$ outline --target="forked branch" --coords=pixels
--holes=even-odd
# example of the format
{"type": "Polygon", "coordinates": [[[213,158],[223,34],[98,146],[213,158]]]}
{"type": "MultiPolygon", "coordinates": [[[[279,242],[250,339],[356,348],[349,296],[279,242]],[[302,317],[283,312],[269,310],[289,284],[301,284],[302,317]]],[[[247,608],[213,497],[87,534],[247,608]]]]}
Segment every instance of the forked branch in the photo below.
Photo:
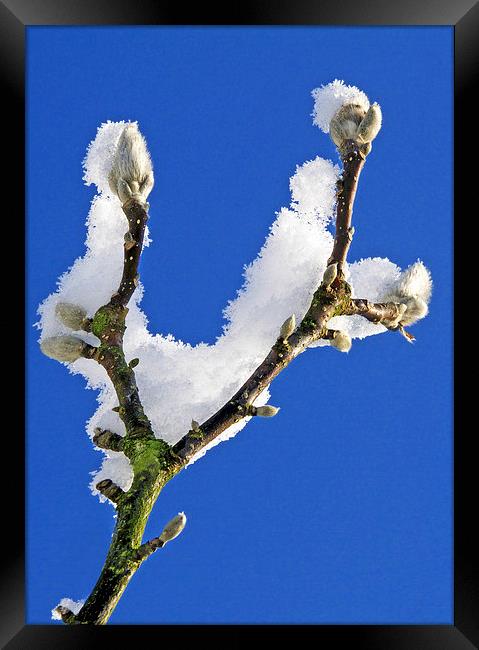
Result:
{"type": "Polygon", "coordinates": [[[70,362],[82,356],[98,363],[105,369],[116,391],[119,415],[125,426],[125,436],[106,430],[96,429],[93,441],[98,447],[124,453],[130,460],[134,481],[126,493],[108,479],[98,482],[96,488],[116,505],[117,518],[112,540],[102,571],[88,599],[76,615],[61,605],[56,610],[66,624],[106,624],[130,579],[145,559],[179,534],[185,525],[186,518],[181,512],[167,524],[160,536],[142,544],[143,533],[149,516],[162,487],[200,451],[227,429],[244,418],[275,415],[278,409],[269,405],[256,408],[254,401],[288,365],[313,342],[322,338],[341,351],[348,351],[352,340],[343,332],[328,328],[328,323],[333,316],[359,315],[374,323],[381,323],[389,329],[400,329],[405,307],[399,302],[373,304],[365,300],[352,298],[343,270],[353,235],[352,212],[360,174],[380,124],[379,106],[366,112],[353,104],[341,107],[331,122],[331,134],[340,152],[343,164],[343,174],[338,186],[334,245],[321,284],[315,291],[308,309],[298,326],[293,315],[279,329],[278,338],[262,362],[223,406],[203,423],[193,422],[190,430],[173,447],[156,438],[140,399],[134,368],[139,360],[126,361],[123,346],[127,306],[138,284],[138,270],[148,216],[147,196],[153,185],[151,162],[142,137],[134,125],[128,125],[121,135],[109,180],[112,189],[121,201],[128,225],[124,240],[124,264],[120,284],[107,303],[99,308],[90,320],[78,306],[63,304],[56,314],[70,328],[91,331],[100,341],[99,347],[93,347],[73,336],[55,337],[42,343],[43,352],[57,359],[70,362]],[[356,125],[356,132],[351,131],[351,123],[356,125]]]}

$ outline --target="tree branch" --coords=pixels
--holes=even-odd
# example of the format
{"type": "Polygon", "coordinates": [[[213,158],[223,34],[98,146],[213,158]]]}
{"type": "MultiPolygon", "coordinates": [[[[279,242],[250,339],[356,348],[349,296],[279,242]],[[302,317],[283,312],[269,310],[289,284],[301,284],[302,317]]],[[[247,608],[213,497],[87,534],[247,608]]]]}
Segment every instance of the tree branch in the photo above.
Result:
{"type": "Polygon", "coordinates": [[[96,427],[95,432],[92,440],[95,445],[103,449],[110,450],[118,452],[123,450],[123,440],[122,436],[108,430],[103,430],[96,427]]]}
{"type": "Polygon", "coordinates": [[[348,305],[344,307],[343,315],[360,315],[373,323],[382,324],[391,329],[396,329],[396,327],[391,328],[390,324],[396,322],[404,314],[405,306],[400,303],[391,302],[383,303],[372,303],[365,299],[351,299],[348,305]]]}
{"type": "Polygon", "coordinates": [[[350,140],[343,156],[344,171],[336,206],[336,234],[332,253],[328,261],[328,265],[337,264],[338,274],[331,284],[322,283],[314,294],[310,306],[297,330],[286,339],[279,338],[263,361],[230,399],[214,414],[200,426],[201,435],[191,430],[173,447],[173,451],[180,465],[184,466],[202,449],[228,428],[248,415],[247,405],[252,403],[280,372],[313,342],[319,339],[333,339],[334,333],[326,327],[328,321],[334,316],[343,314],[346,307],[350,302],[350,286],[345,282],[342,270],[352,238],[351,220],[359,175],[364,165],[365,159],[357,144],[350,140]]]}
{"type": "Polygon", "coordinates": [[[120,286],[108,303],[97,310],[92,321],[92,331],[99,339],[102,344],[89,355],[104,367],[114,386],[119,402],[119,415],[125,424],[126,434],[123,438],[111,432],[96,433],[95,443],[117,450],[121,449],[130,460],[134,476],[132,485],[128,492],[123,492],[108,479],[99,483],[96,488],[117,503],[117,519],[112,541],[100,576],[90,595],[78,614],[62,618],[67,624],[102,624],[106,623],[129,581],[141,563],[136,551],[140,546],[148,517],[160,491],[174,473],[173,465],[169,461],[169,444],[156,439],[140,400],[133,367],[126,362],[123,349],[123,337],[127,312],[126,306],[138,282],[138,268],[146,223],[148,218],[145,204],[135,199],[131,199],[122,206],[128,220],[124,250],[125,260],[120,286]]]}
{"type": "Polygon", "coordinates": [[[351,243],[354,232],[351,226],[353,206],[360,174],[365,163],[365,157],[357,144],[354,140],[347,140],[341,152],[344,170],[342,177],[338,184],[336,219],[336,229],[333,249],[330,257],[328,261],[328,265],[338,263],[338,273],[340,276],[351,243]]]}
{"type": "Polygon", "coordinates": [[[146,559],[158,549],[164,547],[165,543],[160,536],[152,539],[145,543],[138,549],[137,554],[138,559],[142,561],[146,559]]]}
{"type": "Polygon", "coordinates": [[[125,493],[123,490],[110,479],[104,479],[95,485],[97,490],[114,503],[118,504],[125,493]]]}
{"type": "MultiPolygon", "coordinates": [[[[127,305],[138,283],[138,269],[148,215],[145,203],[132,193],[130,186],[138,184],[134,179],[129,184],[111,172],[110,182],[113,188],[120,188],[118,195],[123,202],[123,209],[128,221],[128,230],[125,235],[123,272],[119,287],[108,303],[98,309],[91,322],[91,329],[101,342],[100,347],[88,349],[86,356],[95,360],[104,367],[115,388],[119,403],[118,411],[127,431],[124,437],[110,431],[96,430],[93,441],[97,446],[122,452],[130,459],[134,479],[129,490],[125,493],[109,479],[101,480],[95,487],[117,504],[117,520],[111,544],[101,573],[88,599],[76,615],[58,610],[66,624],[105,624],[110,616],[129,581],[143,561],[170,539],[176,536],[186,520],[182,512],[164,528],[162,535],[142,544],[142,538],[149,515],[162,488],[177,473],[202,449],[228,428],[242,419],[256,414],[274,415],[274,409],[261,412],[252,404],[278,374],[313,342],[320,339],[335,341],[341,333],[326,327],[332,316],[357,314],[373,322],[392,323],[401,310],[396,303],[372,304],[365,300],[351,299],[351,290],[344,278],[343,268],[352,239],[352,213],[359,175],[365,163],[364,147],[352,140],[346,140],[340,147],[344,170],[338,189],[336,209],[336,229],[333,248],[323,281],[313,295],[309,308],[297,328],[293,316],[283,324],[277,340],[262,362],[223,406],[202,424],[192,423],[192,427],[174,447],[156,438],[141,403],[134,371],[137,360],[126,363],[123,346],[127,305]]],[[[348,351],[351,340],[348,347],[343,343],[339,350],[348,351]]],[[[147,181],[152,184],[152,176],[147,175],[147,181]]],[[[127,134],[124,145],[129,147],[127,134]]]]}
{"type": "Polygon", "coordinates": [[[123,210],[128,220],[129,227],[125,236],[124,251],[124,265],[122,278],[117,292],[111,297],[110,305],[120,305],[126,307],[138,284],[139,277],[137,272],[142,250],[145,229],[148,218],[148,214],[145,205],[139,201],[132,198],[123,205],[123,210]]]}

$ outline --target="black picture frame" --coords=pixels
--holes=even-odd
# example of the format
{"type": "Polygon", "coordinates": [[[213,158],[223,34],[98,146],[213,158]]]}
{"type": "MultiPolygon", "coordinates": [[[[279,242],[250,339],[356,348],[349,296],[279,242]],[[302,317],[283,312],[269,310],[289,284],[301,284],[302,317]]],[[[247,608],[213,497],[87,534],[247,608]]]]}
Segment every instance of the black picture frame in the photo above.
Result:
{"type": "MultiPolygon", "coordinates": [[[[3,146],[8,148],[8,172],[3,175],[11,202],[3,216],[11,215],[21,232],[12,239],[10,226],[4,225],[4,248],[12,249],[10,242],[18,242],[23,234],[21,214],[24,185],[24,112],[25,104],[24,35],[26,27],[32,25],[179,25],[250,24],[273,25],[450,25],[454,27],[455,68],[455,231],[455,263],[455,304],[463,306],[462,297],[468,295],[464,287],[464,260],[473,259],[467,244],[472,246],[475,234],[472,209],[474,166],[466,161],[471,147],[471,124],[477,133],[477,117],[472,114],[478,102],[473,99],[474,73],[478,68],[479,6],[472,0],[442,0],[390,2],[379,0],[305,1],[249,2],[245,0],[238,6],[208,8],[203,3],[188,11],[178,3],[141,0],[136,2],[88,0],[0,0],[0,57],[6,115],[4,121],[3,146]]],[[[25,446],[19,431],[22,423],[22,400],[15,410],[9,396],[7,409],[13,413],[12,424],[5,425],[2,448],[5,462],[12,471],[12,478],[4,482],[2,505],[6,546],[1,555],[0,612],[2,646],[10,650],[36,648],[83,648],[119,641],[122,647],[134,639],[138,643],[149,637],[156,643],[186,643],[202,641],[228,648],[238,646],[251,638],[265,643],[278,633],[285,642],[315,641],[327,648],[345,643],[349,648],[428,650],[470,649],[479,646],[479,585],[476,560],[478,546],[475,525],[476,500],[474,439],[472,425],[467,426],[463,410],[468,401],[461,395],[465,387],[459,362],[467,351],[458,326],[455,341],[455,423],[454,447],[455,465],[454,498],[454,625],[182,626],[133,626],[114,625],[103,627],[78,626],[24,625],[25,560],[24,525],[24,468],[25,446]]],[[[22,344],[20,339],[17,345],[4,346],[4,363],[19,370],[22,344]]],[[[15,279],[24,277],[24,261],[17,249],[7,274],[15,279]]],[[[13,319],[4,319],[8,326],[21,333],[19,322],[25,310],[20,299],[13,319]]],[[[25,383],[19,380],[16,389],[19,396],[24,395],[25,383]]]]}

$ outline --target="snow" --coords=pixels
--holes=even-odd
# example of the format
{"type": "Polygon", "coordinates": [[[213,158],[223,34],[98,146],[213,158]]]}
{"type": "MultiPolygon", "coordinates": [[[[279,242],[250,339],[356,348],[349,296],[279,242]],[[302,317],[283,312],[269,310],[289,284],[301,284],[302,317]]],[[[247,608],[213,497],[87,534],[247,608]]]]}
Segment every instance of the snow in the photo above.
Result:
{"type": "MultiPolygon", "coordinates": [[[[174,445],[188,430],[193,419],[202,423],[231,397],[263,359],[278,336],[282,324],[293,313],[300,322],[323,275],[333,240],[329,227],[334,210],[336,182],[341,170],[331,162],[318,157],[299,166],[290,181],[291,205],[279,210],[264,244],[255,260],[245,268],[243,286],[224,310],[225,323],[222,334],[213,345],[202,343],[194,346],[175,338],[173,334],[152,333],[148,330],[146,315],[139,309],[144,287],[139,284],[129,304],[124,345],[127,361],[136,357],[141,361],[135,371],[142,401],[156,436],[174,445]]],[[[39,307],[41,339],[71,332],[55,317],[55,306],[60,301],[78,304],[85,309],[90,318],[118,287],[123,265],[123,236],[127,229],[127,222],[119,201],[110,188],[108,178],[118,140],[127,122],[107,122],[99,128],[95,139],[89,146],[84,163],[86,185],[95,184],[98,190],[87,219],[86,251],[59,279],[57,291],[48,296],[39,307]]],[[[98,408],[86,426],[91,438],[96,427],[112,430],[124,436],[124,426],[117,413],[111,410],[117,405],[116,395],[104,369],[94,361],[81,358],[68,366],[71,372],[83,374],[89,388],[99,389],[98,408]]],[[[356,297],[378,300],[400,278],[400,269],[387,259],[375,258],[352,263],[345,269],[356,297]]],[[[337,81],[315,90],[315,123],[327,131],[329,116],[344,102],[354,99],[368,108],[369,102],[363,92],[337,81]]],[[[102,466],[92,479],[91,489],[102,501],[106,500],[93,486],[99,481],[107,477],[126,490],[131,485],[132,475],[129,463],[123,454],[110,451],[104,453],[102,466]]],[[[343,330],[352,338],[362,338],[385,331],[384,327],[372,324],[360,317],[338,317],[330,320],[330,327],[343,330]]],[[[195,456],[193,463],[210,448],[234,435],[247,424],[248,417],[231,427],[195,456]]],[[[267,388],[254,403],[259,406],[268,402],[270,396],[267,388]]],[[[95,345],[99,342],[92,334],[78,333],[85,341],[95,345]]],[[[330,345],[322,340],[318,345],[330,345]]]]}
{"type": "MultiPolygon", "coordinates": [[[[85,601],[83,600],[78,601],[74,601],[69,598],[63,598],[56,607],[64,606],[74,614],[76,614],[79,612],[85,601]]],[[[61,620],[61,615],[56,611],[55,607],[52,611],[52,620],[61,620]]]]}
{"type": "Polygon", "coordinates": [[[365,112],[369,109],[370,103],[368,97],[360,90],[354,86],[348,86],[342,81],[335,79],[334,81],[313,90],[312,95],[314,99],[313,118],[313,123],[326,133],[329,133],[329,125],[332,118],[336,111],[344,104],[349,103],[353,103],[357,104],[363,108],[365,112]]]}

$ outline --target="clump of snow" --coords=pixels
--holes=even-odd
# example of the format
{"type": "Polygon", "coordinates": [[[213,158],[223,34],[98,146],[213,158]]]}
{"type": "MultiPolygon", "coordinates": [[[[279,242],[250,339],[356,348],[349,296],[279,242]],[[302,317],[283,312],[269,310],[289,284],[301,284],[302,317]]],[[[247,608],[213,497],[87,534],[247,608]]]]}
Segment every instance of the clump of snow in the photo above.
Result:
{"type": "Polygon", "coordinates": [[[319,127],[324,133],[329,133],[329,127],[331,119],[336,112],[342,105],[350,103],[357,104],[362,107],[365,112],[369,109],[370,103],[368,98],[363,91],[354,86],[347,85],[341,80],[336,79],[328,84],[317,88],[312,91],[312,95],[314,99],[313,118],[313,123],[319,127]]]}
{"type": "Polygon", "coordinates": [[[292,208],[298,213],[315,217],[327,224],[330,217],[331,206],[335,200],[335,186],[339,173],[339,167],[330,165],[332,163],[317,156],[314,160],[306,162],[302,165],[296,167],[296,173],[290,178],[290,187],[292,199],[292,208]]]}
{"type": "Polygon", "coordinates": [[[99,194],[106,196],[115,196],[115,193],[111,190],[108,179],[111,170],[114,162],[118,142],[125,127],[129,124],[133,124],[138,126],[138,122],[127,122],[123,121],[115,122],[107,121],[98,128],[95,139],[89,144],[83,164],[84,168],[84,174],[83,178],[86,185],[96,184],[99,194]]]}
{"type": "Polygon", "coordinates": [[[63,598],[58,604],[52,611],[52,617],[50,617],[54,620],[61,620],[61,617],[59,613],[56,609],[58,607],[64,607],[71,611],[75,615],[79,612],[83,605],[86,600],[74,601],[69,598],[63,598]]]}
{"type": "MultiPolygon", "coordinates": [[[[208,418],[232,396],[263,359],[278,336],[282,323],[294,313],[300,322],[323,275],[332,246],[332,236],[328,229],[334,210],[336,184],[340,170],[329,161],[317,158],[298,167],[290,182],[292,197],[291,206],[280,209],[257,258],[245,268],[243,286],[223,310],[226,321],[222,334],[213,345],[203,343],[193,346],[177,339],[171,334],[153,334],[148,331],[146,318],[139,306],[144,291],[140,283],[129,304],[124,345],[126,359],[140,359],[135,372],[144,408],[157,437],[173,445],[189,430],[192,419],[201,422],[208,418]]],[[[90,318],[117,288],[123,267],[123,236],[127,229],[127,221],[117,197],[113,196],[108,183],[108,175],[117,143],[125,124],[108,122],[99,128],[95,139],[90,145],[84,162],[86,183],[97,185],[98,194],[93,200],[87,222],[86,251],[59,280],[57,289],[39,306],[41,339],[70,332],[55,316],[56,304],[61,301],[81,305],[90,318]]],[[[111,410],[118,404],[114,389],[104,369],[94,361],[81,358],[68,366],[71,372],[84,375],[88,387],[98,389],[98,409],[86,425],[91,438],[96,427],[112,430],[124,436],[124,426],[117,413],[111,410]]],[[[347,272],[356,296],[376,300],[399,276],[399,268],[387,260],[375,258],[351,264],[347,272]]],[[[128,460],[123,454],[110,451],[104,453],[102,466],[92,479],[91,490],[105,500],[93,486],[107,477],[126,490],[131,486],[132,474],[128,460]]],[[[368,99],[358,90],[336,81],[316,91],[318,105],[324,104],[316,119],[324,121],[340,102],[355,97],[366,103],[368,99]]],[[[359,317],[340,317],[332,320],[330,326],[342,330],[354,339],[385,331],[383,327],[374,325],[359,317]]],[[[208,449],[233,436],[246,425],[248,418],[232,426],[194,457],[192,462],[201,457],[208,449]]],[[[270,399],[266,388],[254,403],[259,407],[270,399]]],[[[82,333],[82,338],[89,343],[99,344],[93,335],[82,333]]]]}

